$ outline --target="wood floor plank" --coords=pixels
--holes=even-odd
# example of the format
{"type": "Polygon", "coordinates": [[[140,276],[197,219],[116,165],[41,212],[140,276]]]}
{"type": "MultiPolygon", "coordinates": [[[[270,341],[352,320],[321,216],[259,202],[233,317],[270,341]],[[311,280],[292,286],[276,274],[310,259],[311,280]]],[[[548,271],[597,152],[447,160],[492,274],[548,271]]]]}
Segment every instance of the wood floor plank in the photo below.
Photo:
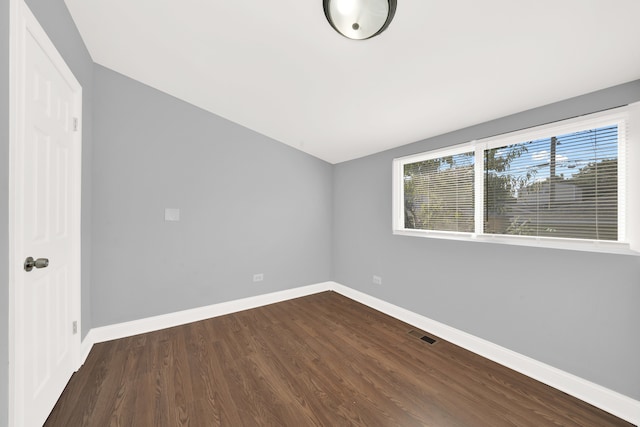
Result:
{"type": "Polygon", "coordinates": [[[324,292],[313,295],[164,330],[95,345],[83,367],[73,376],[47,421],[46,426],[315,426],[430,426],[439,427],[492,426],[575,426],[586,427],[631,426],[627,422],[552,388],[465,350],[435,336],[436,343],[431,345],[407,333],[414,327],[333,292],[324,292]]]}

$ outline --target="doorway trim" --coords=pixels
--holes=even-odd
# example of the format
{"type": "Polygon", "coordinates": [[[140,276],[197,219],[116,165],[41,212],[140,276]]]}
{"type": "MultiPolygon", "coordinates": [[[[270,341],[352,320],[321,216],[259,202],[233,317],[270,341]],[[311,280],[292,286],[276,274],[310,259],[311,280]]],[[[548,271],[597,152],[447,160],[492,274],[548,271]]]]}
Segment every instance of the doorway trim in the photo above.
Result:
{"type": "Polygon", "coordinates": [[[23,253],[19,236],[23,226],[21,215],[21,201],[22,171],[18,162],[18,150],[24,139],[23,128],[25,113],[25,103],[19,90],[23,87],[25,76],[24,59],[25,55],[24,46],[27,32],[34,36],[74,93],[74,108],[73,117],[77,118],[78,129],[74,134],[72,143],[76,152],[72,157],[70,163],[70,178],[74,185],[71,193],[72,205],[71,221],[72,247],[70,258],[74,266],[70,276],[71,299],[69,307],[73,318],[77,323],[77,332],[71,339],[72,346],[71,351],[73,367],[76,371],[80,365],[81,327],[81,199],[82,175],[81,171],[82,157],[82,88],[70,69],[31,11],[23,0],[10,0],[9,93],[9,201],[9,280],[8,284],[9,300],[8,336],[9,364],[9,400],[8,404],[9,426],[21,425],[24,417],[22,397],[24,393],[24,385],[21,381],[21,374],[16,367],[24,357],[26,349],[22,340],[22,332],[16,308],[22,307],[23,301],[22,289],[20,289],[23,253]]]}

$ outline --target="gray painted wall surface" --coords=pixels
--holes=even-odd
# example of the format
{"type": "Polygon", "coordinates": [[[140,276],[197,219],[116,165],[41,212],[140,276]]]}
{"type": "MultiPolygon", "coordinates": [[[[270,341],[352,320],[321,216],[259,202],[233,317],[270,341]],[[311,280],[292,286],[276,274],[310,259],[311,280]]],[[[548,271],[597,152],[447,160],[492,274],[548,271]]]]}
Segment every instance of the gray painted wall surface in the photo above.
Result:
{"type": "Polygon", "coordinates": [[[96,64],[94,74],[94,109],[92,325],[96,327],[331,280],[332,165],[188,104],[96,64]],[[164,208],[180,208],[180,222],[164,222],[164,208]],[[264,282],[252,283],[253,273],[264,273],[264,282]]]}
{"type": "Polygon", "coordinates": [[[92,132],[93,68],[93,62],[63,0],[26,0],[27,4],[83,88],[83,117],[82,128],[83,148],[82,159],[82,224],[81,228],[82,236],[82,267],[82,317],[81,322],[83,338],[91,328],[91,249],[92,245],[91,236],[91,216],[92,196],[91,188],[92,142],[92,132]]]}
{"type": "Polygon", "coordinates": [[[398,157],[494,135],[633,102],[640,100],[640,80],[627,84],[490,122],[334,166],[334,237],[333,264],[335,281],[495,343],[634,398],[640,400],[640,336],[637,329],[640,324],[640,257],[432,239],[392,235],[392,159],[398,157]],[[382,286],[372,284],[372,274],[382,276],[382,286]]]}
{"type": "Polygon", "coordinates": [[[9,15],[9,0],[0,0],[0,426],[7,426],[8,420],[8,298],[8,215],[9,137],[9,32],[10,28],[9,15]]]}

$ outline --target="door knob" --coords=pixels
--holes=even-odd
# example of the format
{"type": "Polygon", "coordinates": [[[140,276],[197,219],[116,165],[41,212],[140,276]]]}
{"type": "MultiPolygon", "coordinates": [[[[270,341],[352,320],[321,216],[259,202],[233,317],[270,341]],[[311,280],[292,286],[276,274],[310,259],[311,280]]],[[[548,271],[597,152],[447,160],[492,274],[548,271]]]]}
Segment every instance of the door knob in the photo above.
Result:
{"type": "Polygon", "coordinates": [[[44,268],[48,266],[50,261],[46,258],[39,258],[35,260],[31,257],[27,257],[24,263],[24,269],[28,272],[30,272],[34,267],[39,269],[40,268],[44,268]]]}

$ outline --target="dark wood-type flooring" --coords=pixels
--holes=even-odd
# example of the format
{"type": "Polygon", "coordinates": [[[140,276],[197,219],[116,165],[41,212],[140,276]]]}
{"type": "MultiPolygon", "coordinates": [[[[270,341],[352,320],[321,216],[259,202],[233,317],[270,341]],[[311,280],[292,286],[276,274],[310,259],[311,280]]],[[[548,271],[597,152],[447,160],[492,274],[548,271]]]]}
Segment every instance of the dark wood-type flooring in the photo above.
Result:
{"type": "Polygon", "coordinates": [[[164,330],[95,345],[83,367],[74,375],[47,421],[46,426],[293,426],[433,426],[437,427],[460,426],[631,426],[624,421],[570,396],[440,339],[431,345],[409,334],[413,327],[333,292],[318,294],[164,330]]]}

